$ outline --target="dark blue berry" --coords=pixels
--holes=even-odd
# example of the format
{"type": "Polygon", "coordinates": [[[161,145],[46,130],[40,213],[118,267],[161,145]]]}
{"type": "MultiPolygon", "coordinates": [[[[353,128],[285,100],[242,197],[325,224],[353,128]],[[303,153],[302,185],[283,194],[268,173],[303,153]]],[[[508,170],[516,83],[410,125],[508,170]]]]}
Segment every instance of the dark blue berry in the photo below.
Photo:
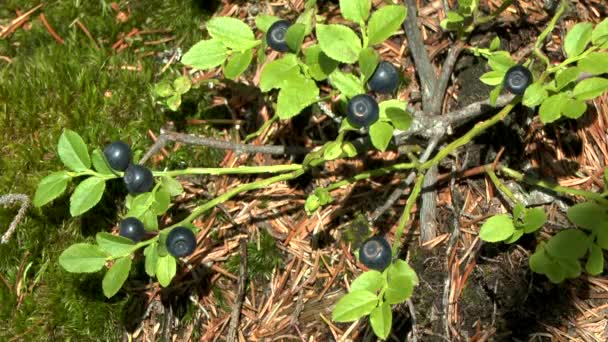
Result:
{"type": "Polygon", "coordinates": [[[136,242],[141,241],[144,236],[145,232],[144,226],[142,222],[136,218],[132,217],[128,217],[123,220],[119,223],[119,235],[130,239],[136,242]]]}
{"type": "Polygon", "coordinates": [[[108,163],[112,169],[120,171],[124,171],[128,166],[131,162],[132,158],[132,153],[131,149],[129,145],[121,141],[116,141],[107,145],[104,149],[104,155],[108,163]]]}
{"type": "Polygon", "coordinates": [[[388,242],[384,237],[379,236],[375,236],[366,240],[361,246],[359,250],[359,261],[367,267],[381,272],[389,266],[391,262],[392,256],[390,244],[388,242]]]}
{"type": "Polygon", "coordinates": [[[176,257],[183,257],[187,256],[191,254],[195,251],[197,242],[195,234],[190,229],[183,227],[176,227],[171,230],[168,235],[166,241],[166,248],[170,254],[176,257]]]}
{"type": "Polygon", "coordinates": [[[379,108],[378,104],[374,98],[366,94],[355,95],[348,103],[346,112],[349,122],[353,125],[359,127],[366,127],[371,125],[379,119],[379,108]]]}
{"type": "Polygon", "coordinates": [[[291,24],[287,21],[283,20],[280,20],[273,23],[268,30],[266,34],[266,40],[268,44],[273,50],[281,52],[285,52],[290,51],[286,41],[286,35],[287,31],[291,24]]]}
{"type": "Polygon", "coordinates": [[[387,94],[393,93],[397,88],[399,84],[399,73],[397,69],[390,63],[385,61],[381,61],[378,65],[374,73],[368,81],[368,85],[371,90],[378,93],[387,94]]]}
{"type": "Polygon", "coordinates": [[[151,190],[154,184],[154,179],[151,171],[147,168],[140,165],[132,164],[127,167],[124,175],[123,180],[129,193],[132,194],[138,194],[147,192],[151,190]]]}
{"type": "Polygon", "coordinates": [[[526,89],[533,81],[533,76],[531,72],[525,67],[521,65],[517,65],[510,68],[507,72],[505,76],[504,83],[505,88],[513,94],[518,95],[523,95],[526,89]]]}

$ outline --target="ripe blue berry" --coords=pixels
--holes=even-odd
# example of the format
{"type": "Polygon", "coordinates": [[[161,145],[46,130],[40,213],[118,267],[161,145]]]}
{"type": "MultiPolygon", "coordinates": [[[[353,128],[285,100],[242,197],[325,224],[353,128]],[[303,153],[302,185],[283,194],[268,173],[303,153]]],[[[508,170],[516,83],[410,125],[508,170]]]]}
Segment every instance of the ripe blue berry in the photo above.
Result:
{"type": "Polygon", "coordinates": [[[151,171],[147,168],[140,165],[132,164],[127,167],[124,175],[123,180],[129,193],[132,194],[138,194],[147,192],[151,190],[154,184],[154,179],[151,171]]]}
{"type": "Polygon", "coordinates": [[[121,141],[116,141],[107,145],[104,149],[104,155],[108,163],[112,169],[119,171],[124,171],[128,166],[131,162],[132,157],[132,153],[131,149],[129,145],[121,141]]]}
{"type": "Polygon", "coordinates": [[[505,88],[513,94],[518,95],[523,95],[526,89],[533,81],[533,76],[531,72],[525,67],[521,65],[517,65],[510,68],[507,72],[505,76],[504,83],[505,88]]]}
{"type": "Polygon", "coordinates": [[[368,85],[371,90],[378,93],[387,94],[393,93],[397,89],[399,82],[399,73],[397,69],[390,63],[385,61],[381,61],[378,65],[374,73],[368,81],[368,85]]]}
{"type": "Polygon", "coordinates": [[[281,52],[285,52],[290,51],[286,41],[286,33],[291,24],[287,21],[283,20],[280,20],[273,23],[268,30],[266,36],[266,40],[268,44],[273,50],[281,52]]]}
{"type": "Polygon", "coordinates": [[[375,236],[366,240],[361,246],[359,250],[359,260],[367,267],[381,272],[389,266],[392,258],[390,245],[386,239],[380,236],[375,236]]]}
{"type": "Polygon", "coordinates": [[[379,108],[378,104],[374,98],[366,94],[361,94],[353,97],[347,104],[347,118],[352,125],[359,127],[366,127],[371,125],[379,119],[379,108]]]}
{"type": "Polygon", "coordinates": [[[176,227],[171,230],[168,235],[166,241],[166,248],[170,254],[176,257],[184,257],[189,255],[193,253],[196,248],[196,237],[194,233],[190,229],[183,227],[176,227]]]}
{"type": "Polygon", "coordinates": [[[130,239],[136,242],[141,241],[145,233],[144,225],[141,221],[136,218],[132,217],[128,217],[123,220],[119,223],[119,235],[130,239]]]}

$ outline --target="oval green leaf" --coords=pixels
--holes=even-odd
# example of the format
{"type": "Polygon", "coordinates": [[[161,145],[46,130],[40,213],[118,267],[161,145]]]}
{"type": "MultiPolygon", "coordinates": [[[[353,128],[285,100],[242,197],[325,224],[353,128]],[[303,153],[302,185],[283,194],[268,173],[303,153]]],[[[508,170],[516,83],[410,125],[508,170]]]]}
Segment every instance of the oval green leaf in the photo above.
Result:
{"type": "Polygon", "coordinates": [[[64,165],[74,171],[83,171],[89,169],[91,165],[89,154],[85,143],[78,133],[65,128],[58,142],[58,153],[60,158],[64,165]]]}
{"type": "Polygon", "coordinates": [[[348,27],[343,25],[337,24],[323,25],[325,24],[316,24],[316,33],[319,44],[324,53],[331,58],[337,61],[345,63],[352,63],[356,62],[362,48],[361,41],[354,31],[348,27]]]}
{"type": "Polygon", "coordinates": [[[248,50],[260,44],[262,42],[255,39],[253,32],[249,26],[239,19],[223,16],[225,17],[214,17],[207,22],[207,30],[212,37],[218,40],[224,45],[235,51],[243,51],[248,50]]]}
{"type": "Polygon", "coordinates": [[[222,64],[227,59],[227,49],[219,40],[215,39],[201,41],[192,46],[184,55],[181,60],[181,63],[192,67],[196,69],[204,70],[216,67],[222,64]]]}
{"type": "Polygon", "coordinates": [[[157,260],[156,271],[156,275],[159,282],[161,286],[166,287],[170,284],[172,280],[176,273],[177,263],[176,265],[176,260],[171,254],[167,254],[163,256],[159,256],[157,260]]]}
{"type": "Polygon", "coordinates": [[[576,85],[573,91],[573,95],[576,99],[581,100],[589,100],[597,97],[601,95],[608,90],[608,79],[597,77],[594,77],[583,80],[576,85]]]}
{"type": "Polygon", "coordinates": [[[98,232],[96,235],[96,241],[100,248],[106,253],[113,257],[120,257],[125,256],[131,252],[135,243],[131,240],[127,238],[120,236],[113,235],[107,232],[98,232]]]}
{"type": "Polygon", "coordinates": [[[370,270],[365,272],[360,275],[351,283],[350,288],[350,292],[362,290],[371,292],[376,293],[384,284],[384,279],[379,271],[374,270],[370,270]]]}
{"type": "Polygon", "coordinates": [[[108,256],[102,249],[95,245],[84,243],[78,243],[72,245],[62,252],[59,258],[59,263],[66,271],[74,273],[92,273],[101,270],[104,266],[108,256]]]}
{"type": "Polygon", "coordinates": [[[394,129],[392,125],[386,122],[378,121],[371,125],[369,129],[369,133],[371,140],[373,146],[378,150],[385,151],[389,144],[391,140],[393,135],[394,129]]]}
{"type": "Polygon", "coordinates": [[[102,287],[104,295],[108,298],[113,297],[120,289],[128,278],[131,267],[132,262],[130,256],[117,259],[112,266],[106,273],[102,281],[102,287]]]}
{"type": "Polygon", "coordinates": [[[384,303],[374,309],[370,314],[370,322],[375,335],[382,339],[386,339],[390,333],[392,328],[392,312],[391,305],[385,301],[384,303]]]}
{"type": "Polygon", "coordinates": [[[89,177],[80,183],[76,188],[70,198],[70,212],[73,217],[78,216],[86,212],[95,206],[100,200],[105,189],[105,180],[97,177],[89,177]]]}
{"type": "Polygon", "coordinates": [[[381,43],[397,32],[403,23],[407,15],[407,7],[400,5],[387,5],[374,12],[371,16],[368,25],[368,37],[369,45],[373,45],[381,43]]]}
{"type": "Polygon", "coordinates": [[[515,230],[512,218],[505,214],[499,214],[501,215],[496,215],[488,219],[481,227],[479,235],[482,240],[488,242],[497,242],[506,240],[511,237],[515,230]]]}
{"type": "Polygon", "coordinates": [[[342,297],[337,303],[332,312],[332,320],[336,322],[347,322],[354,321],[371,313],[371,312],[378,304],[378,298],[374,293],[363,290],[359,290],[357,291],[353,291],[342,297]]]}
{"type": "Polygon", "coordinates": [[[63,171],[59,171],[50,174],[42,179],[38,185],[34,196],[33,203],[35,207],[40,207],[50,202],[60,196],[64,193],[68,183],[70,177],[67,172],[63,171]]]}
{"type": "Polygon", "coordinates": [[[593,25],[587,22],[581,22],[574,25],[571,29],[566,35],[563,47],[566,54],[569,58],[578,56],[584,51],[586,46],[590,42],[592,37],[593,25]]]}

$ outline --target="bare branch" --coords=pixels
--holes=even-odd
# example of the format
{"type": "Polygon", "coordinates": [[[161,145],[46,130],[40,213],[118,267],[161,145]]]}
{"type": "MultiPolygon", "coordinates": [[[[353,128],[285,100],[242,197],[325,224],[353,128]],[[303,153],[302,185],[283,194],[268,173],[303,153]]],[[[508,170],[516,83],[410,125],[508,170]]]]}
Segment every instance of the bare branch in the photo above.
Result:
{"type": "Polygon", "coordinates": [[[0,196],[0,205],[7,207],[8,206],[20,202],[21,204],[20,208],[10,224],[9,227],[0,240],[0,244],[6,244],[14,233],[16,229],[19,224],[24,218],[27,211],[31,204],[30,198],[25,194],[8,194],[0,196]]]}

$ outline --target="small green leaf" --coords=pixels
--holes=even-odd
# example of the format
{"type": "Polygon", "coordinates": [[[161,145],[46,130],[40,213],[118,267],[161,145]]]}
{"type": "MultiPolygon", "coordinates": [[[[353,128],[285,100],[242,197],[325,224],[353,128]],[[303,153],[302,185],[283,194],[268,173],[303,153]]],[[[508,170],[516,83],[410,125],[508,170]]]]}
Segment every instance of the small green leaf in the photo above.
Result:
{"type": "Polygon", "coordinates": [[[182,102],[181,95],[176,93],[172,96],[166,99],[166,104],[169,109],[173,111],[177,111],[179,108],[182,102]]]}
{"type": "Polygon", "coordinates": [[[115,258],[118,257],[125,256],[131,252],[135,243],[131,240],[127,238],[120,236],[116,236],[106,232],[98,232],[96,235],[96,239],[97,243],[102,250],[106,253],[115,258]]]}
{"type": "Polygon", "coordinates": [[[174,90],[171,84],[168,80],[164,80],[154,85],[153,91],[156,96],[161,97],[167,97],[173,95],[174,91],[174,90]]]}
{"type": "Polygon", "coordinates": [[[501,84],[497,86],[490,92],[489,98],[490,102],[490,105],[495,106],[498,98],[502,90],[502,84],[501,84]]]}
{"type": "Polygon", "coordinates": [[[526,233],[531,233],[536,231],[542,227],[545,223],[547,219],[545,212],[542,208],[532,208],[524,210],[522,230],[526,233]]]}
{"type": "Polygon", "coordinates": [[[578,259],[583,257],[589,247],[589,240],[587,235],[582,231],[575,229],[569,229],[560,232],[552,237],[546,244],[546,252],[551,256],[562,259],[578,259]]]}
{"type": "Polygon", "coordinates": [[[311,34],[315,23],[316,15],[317,10],[315,6],[308,8],[300,14],[296,20],[297,25],[298,24],[303,24],[305,29],[304,34],[305,36],[311,34]]]}
{"type": "Polygon", "coordinates": [[[344,18],[358,24],[365,22],[369,16],[371,5],[371,0],[339,0],[340,9],[341,13],[344,18]]]}
{"type": "Polygon", "coordinates": [[[103,153],[100,149],[95,149],[92,153],[91,158],[93,166],[98,173],[106,175],[113,175],[114,173],[111,168],[108,164],[106,159],[103,153]]]}
{"type": "Polygon", "coordinates": [[[317,195],[313,194],[312,194],[307,197],[307,198],[305,202],[305,209],[308,214],[310,214],[317,210],[320,206],[320,201],[317,195]]]}
{"type": "MultiPolygon", "coordinates": [[[[358,153],[357,150],[353,144],[349,142],[345,142],[342,146],[342,150],[346,155],[349,158],[353,158],[353,157],[357,156],[358,153]]],[[[348,120],[343,120],[346,121],[348,120]]]]}
{"type": "Polygon", "coordinates": [[[211,39],[209,40],[202,40],[191,47],[183,56],[180,62],[196,69],[205,70],[219,66],[227,59],[227,49],[218,39],[211,39]]]}
{"type": "Polygon", "coordinates": [[[385,289],[384,298],[388,304],[398,304],[403,302],[408,299],[412,295],[414,287],[418,285],[419,280],[414,270],[404,260],[398,259],[388,267],[385,271],[387,275],[387,284],[385,289]]]}
{"type": "Polygon", "coordinates": [[[350,73],[345,73],[336,68],[329,76],[329,81],[332,86],[337,89],[348,98],[352,98],[356,95],[365,93],[365,90],[362,85],[360,81],[357,77],[350,73]]]}
{"type": "Polygon", "coordinates": [[[300,51],[303,42],[306,35],[306,28],[304,24],[299,23],[295,23],[290,26],[286,32],[286,42],[291,51],[298,52],[300,51]]]}
{"type": "Polygon", "coordinates": [[[157,231],[158,229],[158,219],[156,214],[153,210],[149,209],[144,212],[140,217],[144,226],[145,230],[150,231],[157,231]]]}
{"type": "Polygon", "coordinates": [[[580,277],[581,273],[582,273],[582,269],[581,265],[579,261],[575,259],[566,259],[563,258],[554,260],[559,264],[559,267],[562,268],[565,277],[572,279],[580,277]]]}
{"type": "Polygon", "coordinates": [[[375,49],[369,47],[366,48],[361,50],[358,61],[360,70],[362,77],[362,82],[365,84],[374,73],[379,62],[379,56],[375,49]]]}
{"type": "Polygon", "coordinates": [[[275,88],[282,88],[287,80],[301,76],[297,58],[294,54],[286,54],[284,57],[267,63],[263,68],[260,77],[260,90],[263,92],[267,92],[275,88]]]}
{"type": "Polygon", "coordinates": [[[591,52],[585,57],[578,61],[578,66],[581,71],[589,73],[593,75],[598,75],[608,73],[608,52],[591,52]]]}
{"type": "Polygon", "coordinates": [[[592,230],[599,226],[603,222],[608,222],[608,213],[605,207],[591,201],[588,201],[571,206],[567,212],[567,216],[570,221],[579,227],[590,230],[592,230]]]}
{"type": "Polygon", "coordinates": [[[605,221],[601,222],[598,222],[598,223],[594,229],[594,231],[597,235],[596,242],[601,248],[608,250],[608,223],[605,221]]]}
{"type": "Polygon", "coordinates": [[[92,208],[100,201],[105,189],[105,180],[94,176],[86,179],[79,184],[75,189],[70,198],[70,212],[73,217],[79,216],[92,208]]]}
{"type": "Polygon", "coordinates": [[[374,308],[378,305],[378,298],[374,293],[363,290],[359,290],[357,291],[353,291],[342,297],[337,303],[332,312],[332,320],[336,322],[347,322],[354,321],[371,313],[374,308]]]}
{"type": "Polygon", "coordinates": [[[83,140],[78,133],[65,128],[58,142],[58,153],[60,158],[64,165],[74,171],[83,171],[89,169],[91,165],[91,163],[87,147],[83,140]]]}
{"type": "Polygon", "coordinates": [[[406,130],[410,127],[413,120],[412,116],[406,111],[407,102],[393,99],[393,100],[382,101],[379,105],[380,117],[380,121],[384,118],[392,123],[395,128],[402,130],[406,130]]]}
{"type": "Polygon", "coordinates": [[[273,24],[277,21],[282,20],[278,17],[262,13],[259,13],[255,18],[255,24],[258,29],[263,32],[266,33],[272,24],[273,24]]]}
{"type": "Polygon", "coordinates": [[[331,58],[337,61],[345,63],[352,63],[356,62],[362,48],[360,39],[353,30],[346,26],[338,24],[332,24],[328,25],[320,24],[316,24],[316,33],[319,44],[324,53],[331,58]]]}
{"type": "Polygon", "coordinates": [[[495,37],[494,37],[490,44],[489,49],[490,51],[494,51],[499,49],[501,44],[500,38],[497,36],[495,37]]]}
{"type": "Polygon", "coordinates": [[[561,109],[562,114],[567,117],[573,119],[577,119],[581,117],[585,113],[587,109],[587,104],[583,101],[568,98],[564,101],[564,105],[561,109]]]}
{"type": "Polygon", "coordinates": [[[180,94],[184,94],[188,92],[191,89],[192,83],[189,77],[185,76],[181,76],[177,78],[176,78],[173,83],[173,89],[174,87],[176,93],[180,94]]]}
{"type": "Polygon", "coordinates": [[[168,209],[171,203],[170,195],[169,192],[162,188],[154,192],[154,201],[151,207],[152,211],[157,215],[161,215],[165,213],[168,209]]]}
{"type": "Polygon", "coordinates": [[[338,62],[330,58],[324,53],[319,45],[315,44],[304,50],[305,62],[309,69],[310,76],[312,76],[315,80],[320,81],[324,80],[337,68],[338,62]]]}
{"type": "Polygon", "coordinates": [[[579,55],[584,51],[586,46],[590,42],[592,37],[593,25],[587,22],[581,22],[574,25],[571,29],[566,35],[564,40],[563,47],[567,57],[575,57],[579,55]]]}
{"type": "Polygon", "coordinates": [[[598,46],[605,48],[608,42],[608,18],[606,18],[596,26],[592,33],[592,43],[593,45],[598,46]]]}
{"type": "Polygon", "coordinates": [[[601,274],[604,268],[604,260],[603,253],[600,247],[596,244],[592,244],[589,253],[585,267],[586,272],[590,274],[595,276],[601,274]]]}
{"type": "Polygon", "coordinates": [[[526,88],[525,92],[523,96],[522,104],[530,108],[533,108],[541,104],[548,96],[548,94],[541,82],[535,82],[526,88]]]}
{"type": "Polygon", "coordinates": [[[561,93],[558,93],[547,98],[541,105],[539,111],[539,116],[541,120],[544,124],[552,123],[561,117],[561,108],[565,100],[565,96],[561,93]]]}
{"type": "Polygon", "coordinates": [[[569,84],[577,79],[580,73],[581,72],[579,68],[575,67],[571,67],[562,70],[557,73],[555,78],[557,87],[557,91],[562,89],[569,84]]]}
{"type": "Polygon", "coordinates": [[[386,339],[391,332],[392,324],[392,310],[390,304],[385,302],[379,306],[374,309],[370,314],[370,322],[373,330],[377,337],[382,339],[386,339]]]}
{"type": "Polygon", "coordinates": [[[43,178],[38,185],[34,196],[33,203],[35,207],[40,207],[50,202],[60,196],[64,193],[67,186],[69,180],[71,179],[67,172],[63,171],[59,171],[50,174],[43,178]]]}
{"type": "Polygon", "coordinates": [[[155,243],[149,245],[144,249],[145,263],[145,270],[147,274],[151,277],[154,277],[156,274],[156,270],[158,258],[157,244],[155,243]]]}
{"type": "Polygon", "coordinates": [[[576,99],[581,100],[589,100],[597,97],[601,95],[608,90],[608,79],[596,77],[585,79],[578,83],[575,87],[573,91],[573,95],[576,99]]]}
{"type": "Polygon", "coordinates": [[[120,289],[128,278],[131,267],[132,262],[130,257],[124,257],[116,260],[112,266],[106,273],[102,281],[102,287],[104,295],[108,298],[110,298],[116,294],[120,289]]]}
{"type": "Polygon", "coordinates": [[[350,287],[350,291],[357,291],[362,290],[371,292],[376,293],[383,286],[385,281],[382,275],[379,271],[374,270],[370,270],[365,272],[360,275],[351,283],[350,287]]]}
{"type": "Polygon", "coordinates": [[[157,260],[156,271],[156,275],[159,282],[162,287],[167,287],[171,282],[176,273],[177,264],[175,259],[171,254],[167,254],[163,256],[159,256],[157,260]]]}
{"type": "Polygon", "coordinates": [[[529,258],[529,263],[531,270],[537,273],[543,274],[547,276],[551,282],[556,283],[562,282],[565,278],[565,274],[563,268],[557,263],[551,260],[545,251],[544,245],[539,245],[536,250],[534,254],[529,258]]]}
{"type": "Polygon", "coordinates": [[[455,11],[448,11],[445,19],[440,22],[440,26],[445,30],[450,31],[455,31],[463,28],[464,17],[459,13],[455,11]]]}
{"type": "Polygon", "coordinates": [[[67,271],[73,273],[92,273],[101,270],[104,266],[108,256],[102,249],[95,245],[84,243],[78,243],[72,245],[62,252],[59,258],[59,264],[67,271]]]}
{"type": "Polygon", "coordinates": [[[517,64],[512,58],[510,54],[506,51],[496,51],[491,53],[488,57],[488,64],[492,70],[497,71],[502,71],[504,75],[509,69],[517,64]]]}
{"type": "Polygon", "coordinates": [[[277,115],[284,120],[292,117],[300,113],[305,108],[318,101],[319,89],[313,80],[302,76],[298,76],[288,80],[279,93],[277,103],[277,115]]]}
{"type": "Polygon", "coordinates": [[[394,129],[392,125],[388,123],[382,121],[378,121],[371,125],[369,129],[369,133],[371,140],[373,146],[378,150],[385,151],[389,144],[392,138],[394,129]]]}
{"type": "Polygon", "coordinates": [[[333,160],[339,158],[342,153],[341,142],[339,141],[331,141],[327,143],[326,142],[324,150],[323,157],[326,161],[328,161],[333,160]]]}
{"type": "Polygon", "coordinates": [[[496,215],[488,219],[482,226],[479,233],[480,238],[484,241],[489,242],[496,242],[503,241],[511,237],[515,230],[515,228],[512,219],[508,215],[504,214],[499,214],[501,215],[496,215]]]}
{"type": "Polygon", "coordinates": [[[524,233],[523,229],[516,229],[513,233],[508,239],[504,240],[504,243],[510,244],[514,243],[519,240],[524,233]]]}
{"type": "Polygon", "coordinates": [[[497,70],[492,70],[494,71],[487,72],[480,76],[480,81],[485,84],[492,86],[498,85],[502,83],[505,76],[505,72],[497,70]]]}
{"type": "Polygon", "coordinates": [[[371,16],[368,25],[368,39],[369,45],[373,45],[381,43],[397,32],[403,23],[407,15],[407,7],[400,5],[387,5],[374,12],[371,16]]]}
{"type": "Polygon", "coordinates": [[[182,186],[180,182],[173,178],[167,176],[163,176],[161,179],[161,184],[162,188],[166,190],[171,196],[176,196],[180,195],[184,191],[182,186]]]}
{"type": "Polygon", "coordinates": [[[207,30],[212,37],[218,40],[224,45],[229,48],[238,51],[248,50],[260,44],[262,42],[255,39],[253,32],[249,26],[242,21],[236,18],[221,16],[223,17],[214,17],[207,22],[207,30]]]}

